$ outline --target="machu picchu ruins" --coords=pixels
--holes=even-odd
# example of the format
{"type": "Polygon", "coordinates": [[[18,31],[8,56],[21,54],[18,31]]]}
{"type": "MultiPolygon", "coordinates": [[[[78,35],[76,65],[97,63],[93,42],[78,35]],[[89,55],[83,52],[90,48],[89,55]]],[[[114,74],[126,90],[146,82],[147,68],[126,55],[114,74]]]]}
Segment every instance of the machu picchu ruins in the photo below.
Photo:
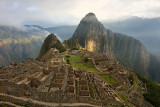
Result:
{"type": "MultiPolygon", "coordinates": [[[[20,63],[15,62],[11,62],[10,66],[0,67],[0,100],[9,103],[16,104],[24,106],[80,106],[103,106],[108,105],[112,106],[115,105],[120,106],[128,104],[121,98],[128,93],[127,98],[130,104],[136,105],[138,106],[142,106],[144,101],[143,97],[136,92],[132,91],[133,87],[128,78],[132,73],[127,70],[130,70],[121,65],[116,59],[109,59],[106,55],[82,50],[69,50],[63,53],[59,53],[59,51],[55,48],[51,48],[44,56],[42,61],[35,61],[31,58],[24,61],[20,63]],[[71,55],[80,55],[76,57],[84,57],[93,62],[94,67],[100,72],[96,72],[85,70],[87,69],[73,67],[72,64],[67,64],[65,57],[71,55]],[[106,78],[102,78],[107,75],[108,75],[110,79],[114,79],[115,83],[106,82],[106,78]],[[141,103],[136,103],[137,100],[141,100],[141,103]],[[46,57],[45,55],[53,56],[51,57],[46,57]],[[134,100],[132,96],[137,97],[134,100]],[[119,91],[124,90],[126,91],[119,91]],[[46,60],[43,59],[46,58],[46,60]]],[[[146,91],[146,90],[142,82],[140,86],[144,88],[143,90],[146,91]]]]}

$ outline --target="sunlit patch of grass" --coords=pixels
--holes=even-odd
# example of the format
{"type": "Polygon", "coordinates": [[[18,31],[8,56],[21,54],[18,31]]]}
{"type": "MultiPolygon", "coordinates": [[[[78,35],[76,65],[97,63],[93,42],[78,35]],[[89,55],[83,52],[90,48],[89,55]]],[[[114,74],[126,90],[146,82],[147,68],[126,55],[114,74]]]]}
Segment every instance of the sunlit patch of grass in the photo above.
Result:
{"type": "Polygon", "coordinates": [[[134,106],[129,102],[128,102],[126,97],[122,95],[118,95],[124,102],[126,104],[130,107],[134,106]]]}
{"type": "Polygon", "coordinates": [[[126,92],[128,90],[124,89],[119,89],[118,91],[126,92]]]}
{"type": "Polygon", "coordinates": [[[83,62],[80,57],[79,57],[75,55],[69,55],[69,57],[68,58],[70,63],[74,68],[79,69],[80,68],[88,71],[99,72],[101,72],[97,69],[96,69],[92,61],[90,60],[86,63],[83,62]]]}
{"type": "Polygon", "coordinates": [[[117,80],[116,80],[109,75],[104,74],[106,75],[103,74],[99,74],[99,76],[107,83],[111,85],[114,84],[118,83],[117,82],[117,80]]]}

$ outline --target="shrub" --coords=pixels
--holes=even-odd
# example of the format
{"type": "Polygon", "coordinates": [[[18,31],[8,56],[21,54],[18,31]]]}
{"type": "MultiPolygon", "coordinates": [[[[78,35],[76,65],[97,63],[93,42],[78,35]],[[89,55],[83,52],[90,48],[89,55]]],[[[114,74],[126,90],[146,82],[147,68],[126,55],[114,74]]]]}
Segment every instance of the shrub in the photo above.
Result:
{"type": "Polygon", "coordinates": [[[130,76],[128,78],[130,82],[130,84],[134,85],[133,84],[133,80],[134,82],[133,75],[131,73],[130,76]]]}
{"type": "Polygon", "coordinates": [[[67,55],[64,57],[68,58],[71,56],[67,55]]]}
{"type": "Polygon", "coordinates": [[[152,81],[149,79],[140,75],[141,74],[136,73],[139,79],[145,83],[146,83],[147,89],[147,93],[145,93],[143,94],[144,98],[148,101],[153,105],[156,107],[160,107],[160,85],[156,82],[152,81]]]}
{"type": "Polygon", "coordinates": [[[86,63],[90,60],[86,57],[84,59],[85,64],[86,63]]]}
{"type": "Polygon", "coordinates": [[[113,70],[113,67],[109,67],[108,69],[109,71],[113,70]]]}

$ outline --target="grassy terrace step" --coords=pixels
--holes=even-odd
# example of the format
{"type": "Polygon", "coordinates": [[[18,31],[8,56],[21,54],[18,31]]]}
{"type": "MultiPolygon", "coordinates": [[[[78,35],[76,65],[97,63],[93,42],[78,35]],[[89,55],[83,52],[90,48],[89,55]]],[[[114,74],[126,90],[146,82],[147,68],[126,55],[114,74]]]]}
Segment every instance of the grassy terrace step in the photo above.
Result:
{"type": "Polygon", "coordinates": [[[103,74],[99,74],[100,77],[107,83],[111,85],[117,83],[117,80],[116,80],[109,75],[104,74],[106,75],[103,74]]]}
{"type": "MultiPolygon", "coordinates": [[[[99,72],[101,72],[97,69],[96,69],[92,61],[90,60],[86,63],[83,62],[80,57],[79,57],[75,55],[69,55],[68,59],[70,63],[74,68],[79,69],[80,68],[88,71],[99,72]],[[88,65],[89,65],[89,66],[88,67],[88,65]]],[[[67,61],[67,58],[66,59],[67,61]]]]}
{"type": "Polygon", "coordinates": [[[134,107],[133,106],[130,102],[128,102],[126,97],[122,95],[119,95],[120,97],[125,103],[126,104],[130,107],[134,107]]]}
{"type": "MultiPolygon", "coordinates": [[[[69,62],[75,69],[79,69],[80,68],[88,71],[92,71],[96,73],[100,72],[97,68],[96,69],[92,61],[93,60],[88,60],[88,62],[87,63],[83,62],[82,58],[78,57],[80,56],[74,55],[63,55],[63,58],[64,56],[66,61],[69,60],[69,62]]],[[[111,85],[117,83],[117,80],[116,80],[109,75],[99,74],[99,75],[107,84],[111,85]]]]}

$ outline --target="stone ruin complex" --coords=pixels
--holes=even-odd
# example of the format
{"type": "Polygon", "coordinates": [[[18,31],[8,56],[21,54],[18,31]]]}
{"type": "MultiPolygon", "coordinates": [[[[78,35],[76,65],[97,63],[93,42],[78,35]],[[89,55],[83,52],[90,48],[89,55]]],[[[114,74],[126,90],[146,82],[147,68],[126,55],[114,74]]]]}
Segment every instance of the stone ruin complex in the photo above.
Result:
{"type": "MultiPolygon", "coordinates": [[[[118,88],[128,88],[129,98],[130,102],[134,103],[139,99],[143,99],[136,94],[138,93],[132,91],[132,87],[127,77],[130,73],[125,70],[121,68],[123,68],[121,64],[115,60],[111,59],[108,59],[102,55],[97,56],[96,53],[87,52],[83,51],[85,55],[90,58],[94,58],[95,67],[101,71],[98,75],[93,72],[87,71],[81,69],[76,71],[71,65],[65,63],[64,59],[62,57],[56,49],[51,49],[55,52],[56,56],[47,62],[43,62],[35,61],[32,59],[28,59],[20,63],[12,62],[9,66],[1,67],[0,70],[0,101],[6,101],[10,103],[15,104],[26,106],[54,106],[58,106],[68,104],[70,104],[65,106],[75,105],[72,106],[81,106],[79,105],[88,106],[94,106],[113,105],[117,105],[119,106],[124,105],[124,101],[117,95],[117,92],[120,96],[123,93],[118,93],[118,88]],[[108,84],[98,76],[100,74],[108,74],[112,77],[118,81],[117,83],[112,85],[112,86],[108,84]],[[96,58],[101,58],[106,60],[96,63],[96,58]],[[113,68],[112,70],[108,70],[109,66],[113,68]],[[134,99],[136,96],[138,99],[134,99]]],[[[142,86],[145,84],[141,83],[139,84],[142,86]]],[[[78,52],[78,51],[71,53],[74,54],[78,52]]],[[[141,88],[144,90],[146,89],[141,88]]]]}
{"type": "MultiPolygon", "coordinates": [[[[87,103],[95,105],[101,105],[106,103],[107,101],[107,104],[112,104],[123,105],[123,102],[115,93],[103,80],[93,73],[88,71],[80,70],[76,71],[78,70],[73,69],[71,65],[69,65],[64,62],[63,61],[61,56],[54,58],[50,61],[45,63],[46,62],[40,62],[29,59],[20,63],[12,62],[11,65],[5,67],[1,67],[0,70],[0,100],[5,100],[11,102],[15,104],[18,103],[15,97],[34,100],[39,101],[54,103],[87,103]],[[9,96],[15,96],[13,97],[8,98],[10,97],[9,96]]],[[[30,103],[24,100],[22,105],[25,104],[30,104],[30,103]]]]}

